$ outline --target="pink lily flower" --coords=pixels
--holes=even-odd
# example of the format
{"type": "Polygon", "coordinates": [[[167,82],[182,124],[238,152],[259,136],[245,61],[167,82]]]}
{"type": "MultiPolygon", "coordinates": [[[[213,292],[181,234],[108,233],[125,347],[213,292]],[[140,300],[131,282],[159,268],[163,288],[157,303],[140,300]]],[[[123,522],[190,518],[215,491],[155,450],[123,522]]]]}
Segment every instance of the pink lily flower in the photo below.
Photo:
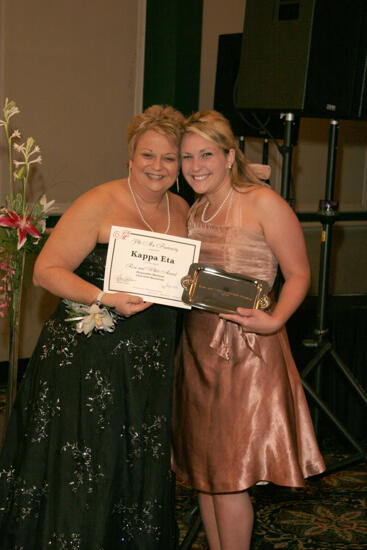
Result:
{"type": "Polygon", "coordinates": [[[0,216],[0,226],[12,228],[17,228],[18,238],[18,243],[17,248],[18,250],[23,246],[26,241],[27,233],[36,238],[40,238],[41,235],[34,225],[30,223],[34,219],[31,217],[27,217],[23,214],[24,215],[19,216],[14,212],[7,210],[4,211],[7,213],[0,216]]]}

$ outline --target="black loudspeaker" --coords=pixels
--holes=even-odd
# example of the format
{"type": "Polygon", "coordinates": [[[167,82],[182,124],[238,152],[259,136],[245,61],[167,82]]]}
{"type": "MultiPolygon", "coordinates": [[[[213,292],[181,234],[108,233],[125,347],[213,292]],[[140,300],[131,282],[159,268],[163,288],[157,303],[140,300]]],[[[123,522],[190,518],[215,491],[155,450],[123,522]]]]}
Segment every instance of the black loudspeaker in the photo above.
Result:
{"type": "Polygon", "coordinates": [[[237,94],[235,102],[237,108],[245,111],[290,112],[304,116],[343,119],[367,119],[366,97],[367,75],[367,0],[247,0],[239,72],[237,94]]]}
{"type": "MultiPolygon", "coordinates": [[[[243,33],[219,34],[215,87],[214,100],[214,109],[220,112],[230,121],[233,131],[236,136],[252,137],[263,137],[267,134],[250,114],[242,115],[234,105],[234,99],[235,89],[240,61],[243,33]]],[[[279,113],[276,115],[266,115],[261,117],[261,121],[275,138],[282,138],[284,133],[284,125],[279,113]]]]}

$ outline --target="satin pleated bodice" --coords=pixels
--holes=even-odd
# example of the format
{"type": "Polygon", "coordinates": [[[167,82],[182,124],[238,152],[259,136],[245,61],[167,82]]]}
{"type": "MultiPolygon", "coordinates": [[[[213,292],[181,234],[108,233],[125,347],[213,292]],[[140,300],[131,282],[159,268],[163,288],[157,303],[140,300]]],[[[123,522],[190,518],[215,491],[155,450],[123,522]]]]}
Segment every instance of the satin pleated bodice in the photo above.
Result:
{"type": "Polygon", "coordinates": [[[241,193],[233,192],[229,206],[229,212],[224,226],[217,226],[202,222],[195,214],[200,202],[193,206],[189,219],[188,228],[188,237],[201,241],[200,262],[218,267],[229,272],[240,273],[264,280],[268,283],[271,289],[277,272],[277,262],[263,235],[249,231],[240,226],[242,205],[241,193]]]}

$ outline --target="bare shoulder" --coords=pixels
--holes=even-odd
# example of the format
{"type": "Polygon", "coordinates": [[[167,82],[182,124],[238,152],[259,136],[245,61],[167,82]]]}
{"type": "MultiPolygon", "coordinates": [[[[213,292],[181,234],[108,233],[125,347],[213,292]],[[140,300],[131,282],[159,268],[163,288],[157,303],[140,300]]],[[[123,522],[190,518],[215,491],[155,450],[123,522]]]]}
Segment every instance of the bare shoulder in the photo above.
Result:
{"type": "Polygon", "coordinates": [[[123,192],[122,180],[116,180],[104,183],[93,188],[84,193],[74,201],[65,213],[64,216],[68,217],[78,215],[82,216],[85,214],[90,219],[92,215],[97,215],[101,212],[106,212],[111,205],[116,201],[118,196],[123,192]]]}
{"type": "Polygon", "coordinates": [[[241,199],[245,201],[260,214],[272,214],[273,216],[278,212],[281,214],[289,213],[293,216],[293,211],[286,200],[281,197],[280,194],[268,186],[257,186],[252,186],[240,193],[244,197],[241,199]]]}
{"type": "Polygon", "coordinates": [[[267,203],[280,200],[285,202],[280,195],[269,186],[267,185],[253,185],[246,187],[238,189],[240,199],[238,200],[243,200],[259,204],[260,205],[262,204],[266,205],[267,203]]]}
{"type": "Polygon", "coordinates": [[[92,203],[102,203],[103,207],[104,205],[112,200],[121,200],[122,196],[128,193],[128,189],[124,184],[123,178],[118,180],[114,180],[104,183],[93,188],[80,197],[83,202],[92,203]]]}
{"type": "Polygon", "coordinates": [[[275,191],[268,186],[253,185],[240,190],[236,195],[236,199],[241,209],[241,217],[243,226],[253,231],[264,234],[268,238],[270,234],[274,234],[283,229],[289,230],[290,227],[299,224],[298,218],[286,201],[275,191]]]}

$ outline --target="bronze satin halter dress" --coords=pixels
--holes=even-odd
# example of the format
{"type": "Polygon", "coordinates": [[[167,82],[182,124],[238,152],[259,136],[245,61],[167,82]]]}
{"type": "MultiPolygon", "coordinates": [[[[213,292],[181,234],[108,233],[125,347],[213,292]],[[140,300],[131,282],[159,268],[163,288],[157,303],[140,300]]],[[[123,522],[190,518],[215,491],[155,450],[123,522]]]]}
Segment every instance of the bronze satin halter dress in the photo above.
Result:
{"type": "MultiPolygon", "coordinates": [[[[262,480],[285,486],[304,486],[304,478],[320,473],[326,468],[319,451],[300,378],[292,357],[285,328],[272,335],[260,335],[243,331],[237,324],[221,319],[216,314],[193,309],[186,315],[182,338],[177,357],[173,418],[173,445],[172,466],[178,477],[200,491],[214,493],[242,491],[262,480]]],[[[204,223],[194,216],[199,202],[192,207],[188,227],[189,238],[201,240],[200,262],[217,266],[231,272],[238,272],[266,280],[272,288],[277,270],[277,262],[264,237],[240,227],[242,201],[240,192],[233,192],[225,226],[217,226],[204,223]]]]}

